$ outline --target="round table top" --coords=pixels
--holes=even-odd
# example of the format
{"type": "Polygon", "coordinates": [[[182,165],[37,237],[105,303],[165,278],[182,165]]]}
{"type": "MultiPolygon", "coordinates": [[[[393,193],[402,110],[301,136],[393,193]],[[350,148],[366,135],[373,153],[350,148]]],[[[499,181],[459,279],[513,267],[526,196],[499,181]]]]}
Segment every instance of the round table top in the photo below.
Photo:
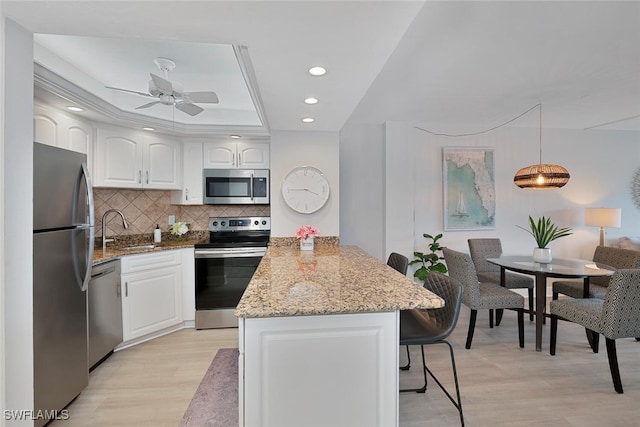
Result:
{"type": "Polygon", "coordinates": [[[604,276],[610,276],[615,272],[616,268],[589,260],[558,258],[553,258],[551,263],[544,264],[533,261],[532,256],[507,256],[496,258],[487,258],[488,262],[505,268],[514,271],[527,274],[541,274],[551,277],[563,277],[574,278],[604,276]]]}

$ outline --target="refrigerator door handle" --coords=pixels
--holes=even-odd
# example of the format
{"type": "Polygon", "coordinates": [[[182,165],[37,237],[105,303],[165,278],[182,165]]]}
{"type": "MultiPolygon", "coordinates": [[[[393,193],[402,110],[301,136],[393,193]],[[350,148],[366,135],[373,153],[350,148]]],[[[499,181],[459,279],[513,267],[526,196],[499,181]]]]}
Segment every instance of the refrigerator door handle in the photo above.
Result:
{"type": "MultiPolygon", "coordinates": [[[[84,180],[87,193],[88,217],[87,219],[88,223],[82,224],[78,224],[76,228],[83,230],[88,230],[89,234],[87,255],[86,264],[86,270],[83,278],[78,270],[77,261],[73,261],[77,269],[76,272],[81,290],[86,292],[91,276],[92,264],[94,252],[95,236],[95,230],[94,226],[95,222],[94,217],[94,203],[91,179],[88,170],[86,162],[82,162],[81,169],[76,187],[76,194],[74,197],[74,209],[78,209],[77,202],[80,198],[78,193],[81,187],[80,181],[84,180]]],[[[77,250],[73,252],[77,255],[77,250]]]]}

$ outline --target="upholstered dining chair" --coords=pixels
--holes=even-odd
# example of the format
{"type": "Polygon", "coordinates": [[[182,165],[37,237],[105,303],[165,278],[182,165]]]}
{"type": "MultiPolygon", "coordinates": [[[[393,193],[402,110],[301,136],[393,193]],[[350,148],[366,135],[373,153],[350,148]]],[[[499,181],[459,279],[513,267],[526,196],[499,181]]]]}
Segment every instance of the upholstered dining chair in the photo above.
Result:
{"type": "Polygon", "coordinates": [[[387,261],[387,265],[404,275],[406,275],[409,263],[408,258],[396,252],[392,252],[389,256],[387,261]]]}
{"type": "Polygon", "coordinates": [[[517,311],[520,348],[524,347],[524,297],[510,290],[491,282],[479,282],[474,265],[470,255],[447,248],[443,248],[443,254],[446,262],[450,277],[460,283],[463,288],[463,303],[471,309],[470,321],[465,348],[470,349],[473,337],[478,310],[485,309],[491,310],[500,309],[513,309],[517,311]]]}
{"type": "MultiPolygon", "coordinates": [[[[480,282],[491,282],[501,284],[501,278],[500,267],[487,261],[486,258],[499,258],[502,254],[502,247],[500,238],[473,238],[468,240],[468,244],[470,253],[480,282]]],[[[534,310],[534,281],[531,277],[507,271],[505,274],[505,287],[508,289],[515,289],[526,288],[528,292],[529,318],[533,322],[534,310]]],[[[500,325],[499,315],[496,319],[496,324],[500,325]]]]}
{"type": "Polygon", "coordinates": [[[615,272],[610,281],[606,299],[592,298],[583,298],[552,300],[550,304],[551,322],[550,345],[550,354],[555,356],[556,350],[558,318],[579,324],[594,332],[594,339],[601,334],[605,337],[608,358],[614,389],[619,393],[623,393],[623,389],[618,364],[615,340],[619,338],[634,337],[640,336],[640,269],[620,269],[615,272]]]}
{"type": "MultiPolygon", "coordinates": [[[[613,247],[597,246],[594,253],[593,262],[600,263],[619,269],[640,268],[640,251],[613,247]]],[[[575,298],[583,298],[583,280],[564,280],[562,281],[553,281],[553,290],[552,299],[557,300],[560,293],[575,298]]],[[[589,297],[594,298],[606,299],[607,290],[611,277],[604,276],[602,277],[592,277],[589,282],[589,297]]]]}
{"type": "MultiPolygon", "coordinates": [[[[430,272],[424,284],[425,288],[441,297],[445,302],[444,308],[421,310],[422,309],[404,310],[400,312],[400,345],[419,345],[421,349],[424,380],[424,384],[421,388],[407,389],[401,389],[400,392],[414,391],[423,394],[427,388],[427,374],[433,378],[436,383],[458,410],[460,415],[461,425],[464,426],[464,422],[461,399],[453,347],[447,339],[456,326],[460,310],[462,298],[462,288],[460,284],[451,281],[449,277],[437,272],[430,272]],[[456,394],[455,399],[428,367],[425,360],[424,345],[446,344],[449,348],[456,394]]],[[[411,365],[409,358],[407,366],[411,365]]]]}

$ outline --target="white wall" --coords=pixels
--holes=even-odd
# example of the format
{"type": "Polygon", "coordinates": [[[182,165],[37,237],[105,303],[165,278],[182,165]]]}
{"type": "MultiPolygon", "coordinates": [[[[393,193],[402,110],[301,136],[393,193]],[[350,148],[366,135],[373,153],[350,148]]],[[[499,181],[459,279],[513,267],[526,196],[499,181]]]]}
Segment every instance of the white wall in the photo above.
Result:
{"type": "Polygon", "coordinates": [[[340,175],[340,237],[342,243],[347,242],[360,247],[364,250],[380,259],[386,257],[383,252],[384,242],[384,234],[381,229],[384,225],[384,206],[383,193],[385,160],[383,156],[384,146],[384,129],[382,125],[351,126],[347,125],[340,131],[340,159],[348,159],[348,161],[339,161],[340,175]]]}
{"type": "MultiPolygon", "coordinates": [[[[4,313],[5,299],[5,276],[4,274],[5,268],[4,245],[0,245],[0,355],[2,360],[0,363],[0,410],[3,414],[6,407],[6,386],[5,363],[6,357],[4,313]]],[[[0,243],[5,241],[4,221],[5,197],[5,186],[4,173],[0,173],[0,243]]],[[[0,37],[0,70],[4,70],[5,46],[3,41],[5,36],[5,20],[2,11],[2,2],[0,2],[0,33],[3,37],[0,37]]],[[[5,74],[3,71],[0,75],[0,129],[4,130],[4,109],[5,97],[4,93],[5,79],[5,74]]],[[[0,131],[0,164],[4,166],[5,162],[4,151],[4,131],[0,131]]],[[[0,421],[0,427],[4,427],[5,423],[4,416],[0,421]]]]}
{"type": "MultiPolygon", "coordinates": [[[[11,185],[4,186],[4,267],[4,333],[5,342],[4,360],[6,396],[4,408],[15,410],[27,410],[33,408],[33,377],[32,284],[33,146],[33,49],[32,34],[8,19],[4,29],[4,54],[2,66],[4,77],[4,145],[3,180],[11,185]]],[[[6,421],[6,425],[32,425],[31,421],[18,422],[6,421]]]]}
{"type": "Polygon", "coordinates": [[[272,225],[271,236],[276,237],[293,237],[300,226],[306,224],[312,225],[318,229],[321,236],[339,236],[340,179],[339,174],[339,140],[337,132],[273,131],[271,135],[270,155],[271,159],[271,201],[270,205],[271,211],[272,225]],[[315,166],[324,173],[330,184],[330,196],[325,206],[315,213],[306,215],[298,213],[287,207],[282,198],[281,187],[282,182],[287,173],[297,166],[308,166],[315,166]]]}
{"type": "MultiPolygon", "coordinates": [[[[341,229],[354,230],[342,236],[342,243],[374,248],[376,253],[387,254],[391,251],[410,246],[423,252],[427,243],[422,234],[445,233],[441,244],[459,250],[468,251],[466,239],[476,237],[500,237],[507,253],[530,254],[534,245],[533,238],[515,225],[527,226],[527,216],[549,216],[560,225],[574,227],[574,234],[551,243],[554,255],[590,259],[598,242],[598,228],[584,226],[584,207],[622,207],[622,228],[607,230],[607,240],[611,241],[625,235],[640,236],[640,210],[634,205],[630,195],[630,183],[640,157],[640,133],[628,131],[596,131],[545,129],[543,135],[543,161],[560,164],[568,169],[571,175],[571,181],[562,189],[538,191],[520,189],[513,184],[513,176],[518,169],[538,162],[538,129],[504,128],[479,136],[460,138],[436,137],[419,130],[409,123],[387,123],[386,130],[378,129],[386,142],[366,150],[351,150],[341,147],[341,167],[351,166],[353,177],[367,168],[368,161],[377,162],[381,155],[395,160],[387,160],[382,194],[354,192],[347,176],[343,178],[343,199],[349,199],[354,207],[360,202],[375,206],[374,197],[379,201],[394,200],[391,207],[385,205],[384,216],[376,226],[386,232],[385,240],[369,237],[358,219],[368,211],[354,209],[341,217],[341,229]],[[494,147],[496,169],[496,229],[481,231],[443,231],[442,149],[446,146],[494,147]],[[404,153],[403,163],[397,152],[404,153]],[[407,171],[411,171],[413,178],[407,178],[407,171]]],[[[365,144],[356,136],[371,137],[358,131],[359,125],[346,126],[351,137],[341,140],[341,144],[365,144]]],[[[411,250],[403,249],[403,253],[411,258],[411,250]]],[[[367,224],[369,230],[376,225],[367,224]]]]}

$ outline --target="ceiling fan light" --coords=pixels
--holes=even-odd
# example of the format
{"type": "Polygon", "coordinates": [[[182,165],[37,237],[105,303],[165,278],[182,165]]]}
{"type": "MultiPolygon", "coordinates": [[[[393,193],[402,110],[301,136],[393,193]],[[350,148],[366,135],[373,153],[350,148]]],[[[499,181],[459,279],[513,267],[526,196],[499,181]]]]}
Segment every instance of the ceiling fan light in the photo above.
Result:
{"type": "Polygon", "coordinates": [[[567,184],[570,178],[569,172],[563,167],[559,165],[549,164],[538,164],[536,165],[528,166],[520,169],[514,176],[514,183],[519,187],[525,189],[547,189],[560,188],[567,184]]]}

